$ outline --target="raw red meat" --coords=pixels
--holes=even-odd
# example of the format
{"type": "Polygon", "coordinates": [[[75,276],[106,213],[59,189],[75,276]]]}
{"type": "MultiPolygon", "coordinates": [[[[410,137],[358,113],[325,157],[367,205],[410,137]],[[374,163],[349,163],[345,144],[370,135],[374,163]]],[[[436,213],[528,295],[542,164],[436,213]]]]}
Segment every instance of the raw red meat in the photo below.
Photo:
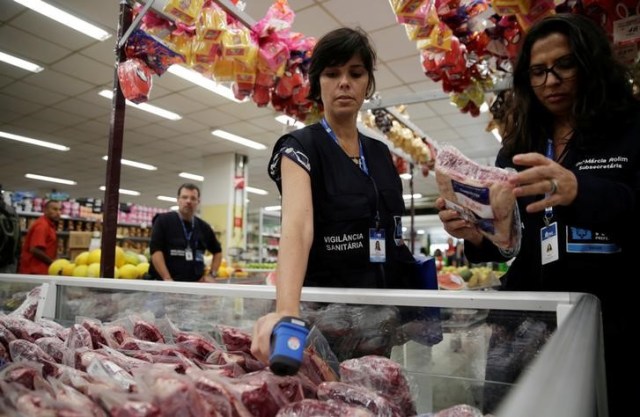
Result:
{"type": "Polygon", "coordinates": [[[368,388],[383,396],[397,406],[408,416],[413,416],[416,412],[415,405],[412,399],[409,384],[399,364],[386,357],[376,356],[371,355],[360,358],[343,361],[340,365],[340,371],[341,381],[346,383],[368,388]]]}
{"type": "Polygon", "coordinates": [[[228,351],[241,351],[246,353],[250,353],[251,342],[252,342],[250,334],[239,329],[234,327],[221,325],[214,326],[219,330],[222,336],[222,340],[228,351]]]}
{"type": "Polygon", "coordinates": [[[437,184],[441,195],[447,202],[449,208],[459,211],[463,217],[476,225],[479,231],[501,249],[512,250],[519,247],[519,225],[513,213],[517,213],[515,197],[512,192],[513,188],[508,182],[511,175],[508,171],[495,167],[480,165],[465,156],[453,146],[444,146],[438,151],[435,168],[437,184]]]}
{"type": "Polygon", "coordinates": [[[56,337],[46,337],[35,340],[35,344],[48,354],[54,359],[56,363],[62,363],[64,356],[65,346],[63,341],[56,337]]]}
{"type": "Polygon", "coordinates": [[[305,400],[287,405],[279,410],[276,417],[375,417],[374,414],[363,408],[350,406],[344,403],[332,401],[322,401],[310,399],[305,400]]]}
{"type": "Polygon", "coordinates": [[[135,337],[142,340],[154,342],[165,343],[165,339],[159,330],[153,325],[143,320],[137,320],[134,324],[133,333],[135,337]]]}
{"type": "Polygon", "coordinates": [[[347,384],[343,382],[325,382],[318,385],[317,395],[319,400],[333,400],[355,406],[365,408],[372,412],[375,416],[382,417],[405,417],[400,409],[385,398],[371,390],[360,386],[347,384]]]}

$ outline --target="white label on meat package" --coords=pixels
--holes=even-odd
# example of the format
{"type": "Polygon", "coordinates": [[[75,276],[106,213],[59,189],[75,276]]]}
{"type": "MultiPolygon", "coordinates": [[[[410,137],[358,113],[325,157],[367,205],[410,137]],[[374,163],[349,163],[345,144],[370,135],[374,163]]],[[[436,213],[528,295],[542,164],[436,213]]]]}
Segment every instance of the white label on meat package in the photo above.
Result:
{"type": "Polygon", "coordinates": [[[490,205],[489,196],[489,187],[479,187],[473,186],[452,180],[452,187],[458,200],[458,204],[472,211],[479,217],[483,219],[493,219],[494,217],[493,211],[490,205]]]}

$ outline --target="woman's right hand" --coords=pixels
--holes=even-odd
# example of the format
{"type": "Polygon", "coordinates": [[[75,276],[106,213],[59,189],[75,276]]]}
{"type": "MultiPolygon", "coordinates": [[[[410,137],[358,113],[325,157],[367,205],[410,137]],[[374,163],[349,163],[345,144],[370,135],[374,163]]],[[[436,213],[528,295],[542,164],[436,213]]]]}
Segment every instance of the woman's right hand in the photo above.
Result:
{"type": "Polygon", "coordinates": [[[450,235],[458,239],[463,239],[477,246],[481,244],[483,237],[474,224],[462,218],[457,211],[447,208],[444,198],[438,197],[435,202],[435,206],[439,211],[438,215],[446,232],[450,235]]]}
{"type": "Polygon", "coordinates": [[[271,352],[271,337],[273,329],[276,324],[283,316],[281,313],[271,312],[259,318],[254,325],[252,338],[251,353],[259,360],[265,364],[269,365],[269,359],[271,352]]]}

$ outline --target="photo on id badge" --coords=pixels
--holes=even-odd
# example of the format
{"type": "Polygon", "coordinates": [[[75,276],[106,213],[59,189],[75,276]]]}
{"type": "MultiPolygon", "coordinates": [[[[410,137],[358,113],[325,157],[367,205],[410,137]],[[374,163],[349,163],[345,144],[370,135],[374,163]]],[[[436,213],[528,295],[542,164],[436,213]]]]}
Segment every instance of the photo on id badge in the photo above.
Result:
{"type": "Polygon", "coordinates": [[[383,230],[370,229],[369,238],[370,262],[385,262],[385,238],[383,230]]]}

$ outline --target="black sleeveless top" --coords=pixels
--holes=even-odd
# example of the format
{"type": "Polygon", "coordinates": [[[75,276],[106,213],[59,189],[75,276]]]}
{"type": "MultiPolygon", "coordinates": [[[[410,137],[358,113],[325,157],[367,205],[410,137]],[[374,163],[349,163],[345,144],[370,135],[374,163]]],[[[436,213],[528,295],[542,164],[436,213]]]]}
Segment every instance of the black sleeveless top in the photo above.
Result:
{"type": "Polygon", "coordinates": [[[401,217],[405,212],[401,181],[393,163],[389,149],[381,142],[363,135],[359,135],[369,174],[365,173],[339,146],[318,123],[282,136],[275,145],[269,165],[269,174],[281,192],[281,159],[283,155],[294,161],[309,173],[311,181],[314,216],[314,235],[304,285],[325,287],[380,288],[405,288],[403,262],[412,263],[413,258],[402,240],[402,228],[401,217]],[[377,217],[379,227],[385,230],[386,260],[384,264],[369,262],[369,230],[376,227],[377,217]]]}

